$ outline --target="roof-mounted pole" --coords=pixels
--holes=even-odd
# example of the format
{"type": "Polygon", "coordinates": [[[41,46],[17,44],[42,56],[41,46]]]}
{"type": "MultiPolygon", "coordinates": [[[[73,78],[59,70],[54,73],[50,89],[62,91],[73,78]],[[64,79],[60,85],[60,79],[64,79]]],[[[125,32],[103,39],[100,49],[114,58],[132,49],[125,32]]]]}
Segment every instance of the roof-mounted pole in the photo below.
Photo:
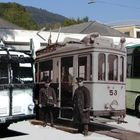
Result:
{"type": "Polygon", "coordinates": [[[50,34],[48,40],[48,45],[51,45],[52,41],[51,40],[51,27],[50,29],[50,34]]]}
{"type": "Polygon", "coordinates": [[[60,26],[57,38],[56,43],[57,45],[59,37],[61,29],[61,26],[60,26]]]}
{"type": "Polygon", "coordinates": [[[45,41],[46,41],[46,39],[40,35],[40,32],[44,31],[46,28],[47,27],[44,27],[42,28],[36,33],[39,37],[45,41]]]}

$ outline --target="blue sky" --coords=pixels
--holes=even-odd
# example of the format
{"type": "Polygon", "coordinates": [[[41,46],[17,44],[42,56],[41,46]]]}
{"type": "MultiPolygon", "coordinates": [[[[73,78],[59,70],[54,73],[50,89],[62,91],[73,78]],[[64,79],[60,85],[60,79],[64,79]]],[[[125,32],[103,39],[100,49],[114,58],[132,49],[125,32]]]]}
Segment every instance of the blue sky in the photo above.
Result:
{"type": "Polygon", "coordinates": [[[140,0],[95,0],[96,2],[97,3],[89,4],[87,3],[91,0],[0,0],[0,2],[16,2],[23,5],[27,6],[31,6],[44,9],[49,11],[55,13],[65,16],[69,18],[82,18],[87,16],[91,20],[95,20],[102,23],[109,23],[127,20],[133,20],[131,19],[140,20],[140,0]]]}

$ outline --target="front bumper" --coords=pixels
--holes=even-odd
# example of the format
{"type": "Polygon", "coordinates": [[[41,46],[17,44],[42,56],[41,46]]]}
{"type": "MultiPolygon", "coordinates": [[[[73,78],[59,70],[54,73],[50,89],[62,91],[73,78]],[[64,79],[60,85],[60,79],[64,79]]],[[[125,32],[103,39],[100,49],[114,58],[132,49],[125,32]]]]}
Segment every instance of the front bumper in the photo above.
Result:
{"type": "Polygon", "coordinates": [[[18,115],[10,116],[0,117],[0,124],[6,123],[10,123],[9,124],[21,121],[26,120],[33,119],[37,116],[34,114],[27,115],[25,114],[22,114],[18,115]]]}
{"type": "Polygon", "coordinates": [[[125,108],[124,110],[109,110],[95,111],[91,111],[92,116],[105,116],[109,117],[118,116],[125,116],[126,112],[125,108]]]}

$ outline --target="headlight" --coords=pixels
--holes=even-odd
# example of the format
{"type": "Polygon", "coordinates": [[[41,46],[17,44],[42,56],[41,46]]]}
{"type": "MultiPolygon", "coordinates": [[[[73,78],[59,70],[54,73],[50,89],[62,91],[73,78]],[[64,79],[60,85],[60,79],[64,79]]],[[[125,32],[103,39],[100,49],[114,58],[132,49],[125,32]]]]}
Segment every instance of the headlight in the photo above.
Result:
{"type": "Polygon", "coordinates": [[[31,112],[34,108],[34,105],[33,104],[29,104],[28,107],[28,108],[31,112]]]}
{"type": "Polygon", "coordinates": [[[111,103],[110,105],[110,103],[106,103],[104,106],[105,109],[108,110],[114,110],[118,108],[118,102],[115,100],[114,99],[111,103]]]}
{"type": "Polygon", "coordinates": [[[105,109],[108,110],[110,109],[110,107],[109,103],[106,103],[104,106],[105,109]]]}
{"type": "Polygon", "coordinates": [[[118,105],[118,102],[115,100],[114,99],[110,105],[111,108],[113,109],[117,109],[118,105]]]}

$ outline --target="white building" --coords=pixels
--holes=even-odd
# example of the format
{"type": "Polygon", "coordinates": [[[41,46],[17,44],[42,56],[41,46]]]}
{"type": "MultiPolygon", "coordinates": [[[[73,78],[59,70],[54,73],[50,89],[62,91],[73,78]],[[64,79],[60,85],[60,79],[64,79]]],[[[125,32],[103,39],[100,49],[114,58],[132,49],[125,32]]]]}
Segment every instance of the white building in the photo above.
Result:
{"type": "MultiPolygon", "coordinates": [[[[82,39],[88,34],[81,34],[67,33],[51,32],[52,33],[45,31],[30,30],[10,29],[0,29],[0,39],[2,39],[6,45],[7,46],[9,46],[15,48],[19,50],[23,50],[25,51],[30,49],[30,42],[32,41],[33,46],[34,48],[34,52],[40,48],[40,47],[44,47],[47,46],[48,40],[51,36],[51,41],[52,43],[59,42],[63,42],[66,37],[71,38],[82,39]]],[[[129,45],[140,44],[140,39],[134,38],[126,38],[126,45],[129,45]]],[[[120,37],[111,37],[107,36],[110,38],[114,38],[113,39],[117,45],[120,41],[120,37]]]]}

